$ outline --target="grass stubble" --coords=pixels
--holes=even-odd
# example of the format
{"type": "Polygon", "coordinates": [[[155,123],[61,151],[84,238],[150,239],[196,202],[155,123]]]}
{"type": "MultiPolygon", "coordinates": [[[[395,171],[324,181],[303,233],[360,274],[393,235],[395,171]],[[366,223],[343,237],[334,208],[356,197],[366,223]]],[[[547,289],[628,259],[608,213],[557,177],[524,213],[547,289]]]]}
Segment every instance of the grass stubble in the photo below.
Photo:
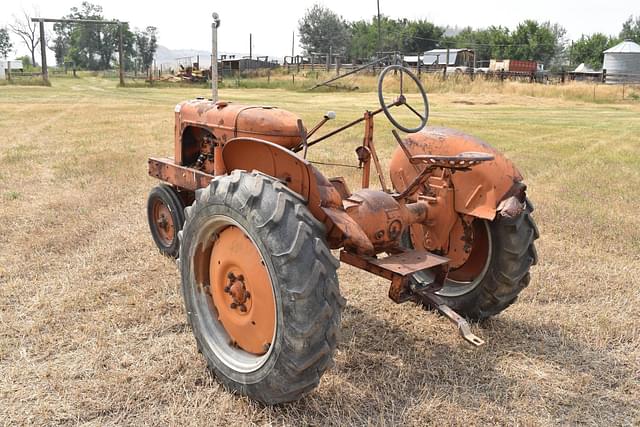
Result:
{"type": "MultiPolygon", "coordinates": [[[[6,425],[44,424],[263,425],[434,424],[457,425],[637,425],[640,421],[640,216],[640,106],[636,103],[601,104],[499,93],[432,94],[430,124],[459,128],[487,140],[514,160],[525,176],[542,236],[537,245],[541,263],[532,269],[532,282],[515,304],[498,317],[473,328],[488,344],[476,350],[464,343],[446,320],[412,305],[397,306],[387,298],[387,282],[343,264],[339,271],[341,291],[347,300],[335,366],[324,375],[319,388],[298,402],[269,408],[226,392],[208,373],[185,320],[175,263],[157,254],[147,229],[145,208],[147,193],[157,183],[146,175],[147,156],[172,154],[173,105],[205,92],[201,89],[116,89],[110,80],[86,78],[55,81],[52,88],[7,86],[0,88],[0,421],[6,425]]],[[[331,93],[309,94],[273,89],[224,89],[221,97],[238,102],[276,105],[300,113],[309,126],[327,110],[337,111],[336,126],[377,105],[374,93],[331,93]]],[[[362,130],[358,128],[310,151],[312,160],[353,162],[362,130]]],[[[379,155],[387,160],[395,146],[384,118],[375,121],[379,155]]],[[[355,171],[323,167],[328,176],[345,175],[353,190],[359,181],[355,171]]]]}

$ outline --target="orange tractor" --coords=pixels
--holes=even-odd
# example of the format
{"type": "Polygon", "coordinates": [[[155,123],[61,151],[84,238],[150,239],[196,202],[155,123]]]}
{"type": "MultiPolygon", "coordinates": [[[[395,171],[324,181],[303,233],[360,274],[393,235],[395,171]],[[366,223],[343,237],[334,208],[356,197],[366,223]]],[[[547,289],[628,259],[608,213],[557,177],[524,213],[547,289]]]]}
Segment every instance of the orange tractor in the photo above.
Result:
{"type": "Polygon", "coordinates": [[[215,376],[231,390],[269,404],[295,400],[313,389],[332,362],[345,301],[340,294],[336,271],[341,261],[390,280],[389,297],[397,303],[413,301],[438,311],[457,325],[462,336],[474,346],[484,342],[470,331],[466,318],[480,320],[499,313],[515,301],[520,291],[529,284],[529,268],[537,262],[534,241],[538,236],[522,175],[508,159],[477,138],[446,128],[425,127],[429,113],[427,95],[414,73],[397,64],[382,71],[378,82],[379,108],[319,137],[319,129],[336,115],[328,113],[309,130],[294,113],[268,106],[251,106],[201,99],[182,102],[175,107],[175,149],[174,158],[149,158],[149,174],[165,183],[152,190],[148,202],[148,216],[152,237],[162,253],[178,259],[186,312],[199,349],[215,376]],[[361,122],[365,135],[354,151],[362,176],[362,189],[352,192],[343,177],[327,178],[307,158],[308,149],[361,122]],[[391,160],[389,176],[382,170],[373,139],[374,118],[382,112],[405,136],[392,131],[397,147],[391,160]],[[420,122],[414,129],[403,126],[391,113],[398,107],[407,107],[420,122]],[[400,94],[388,103],[383,95],[384,83],[392,71],[400,82],[400,94]],[[418,109],[408,103],[402,84],[406,76],[415,83],[422,105],[418,109]],[[369,189],[373,169],[381,189],[369,189]]]}

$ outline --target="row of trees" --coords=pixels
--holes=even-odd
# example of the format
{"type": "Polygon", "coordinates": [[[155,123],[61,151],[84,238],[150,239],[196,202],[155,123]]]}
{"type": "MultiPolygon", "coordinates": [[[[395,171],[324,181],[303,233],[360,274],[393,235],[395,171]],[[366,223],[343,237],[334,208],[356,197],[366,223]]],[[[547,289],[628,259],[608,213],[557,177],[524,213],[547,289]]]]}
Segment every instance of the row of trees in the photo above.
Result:
{"type": "MultiPolygon", "coordinates": [[[[113,24],[94,24],[56,23],[53,27],[53,34],[47,34],[48,48],[54,51],[57,65],[61,66],[67,63],[73,63],[78,69],[97,70],[111,69],[117,66],[119,43],[119,25],[113,24]]],[[[151,66],[157,46],[157,28],[150,26],[142,30],[136,29],[132,30],[126,23],[123,27],[123,43],[124,65],[126,70],[147,71],[151,66]]],[[[19,36],[29,52],[31,57],[30,63],[35,66],[36,62],[37,51],[40,41],[37,23],[32,23],[30,14],[24,11],[21,17],[14,16],[14,23],[9,26],[10,31],[19,36]]],[[[78,7],[72,7],[69,14],[65,15],[62,19],[80,19],[105,20],[102,6],[85,1],[78,7]]]]}
{"type": "Polygon", "coordinates": [[[363,20],[352,22],[348,22],[331,10],[323,6],[317,4],[307,10],[305,15],[299,22],[300,41],[307,54],[314,53],[327,54],[331,48],[332,53],[344,55],[349,58],[368,58],[373,56],[378,52],[400,51],[405,52],[416,52],[432,49],[444,35],[444,29],[424,20],[411,21],[406,19],[397,20],[382,15],[380,21],[380,39],[378,35],[378,22],[375,18],[370,21],[363,20]]]}
{"type": "Polygon", "coordinates": [[[550,67],[563,65],[569,62],[576,65],[583,62],[593,67],[601,67],[603,58],[602,51],[624,39],[631,39],[640,43],[640,17],[631,17],[623,23],[622,30],[618,37],[611,37],[599,33],[582,37],[571,43],[566,36],[566,30],[557,23],[526,20],[512,30],[502,26],[491,26],[485,29],[464,28],[452,36],[445,36],[446,29],[424,20],[393,19],[382,15],[379,22],[375,16],[370,20],[349,22],[326,7],[317,4],[308,10],[299,22],[299,31],[301,44],[306,53],[335,53],[344,55],[348,60],[373,58],[377,52],[398,51],[405,53],[423,52],[436,47],[447,48],[471,48],[475,50],[477,62],[487,61],[493,58],[504,58],[539,61],[550,67]]]}

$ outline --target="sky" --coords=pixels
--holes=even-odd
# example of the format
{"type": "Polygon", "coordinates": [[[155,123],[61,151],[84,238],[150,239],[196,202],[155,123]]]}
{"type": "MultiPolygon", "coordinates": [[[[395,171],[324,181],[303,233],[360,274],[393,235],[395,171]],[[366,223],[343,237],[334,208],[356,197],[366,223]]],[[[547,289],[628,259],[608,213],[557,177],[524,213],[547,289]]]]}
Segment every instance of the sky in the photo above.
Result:
{"type": "MultiPolygon", "coordinates": [[[[319,3],[331,9],[348,20],[369,19],[376,14],[376,0],[297,0],[293,1],[243,0],[208,1],[196,0],[177,1],[91,0],[102,6],[105,18],[128,21],[132,27],[143,28],[150,25],[158,27],[160,44],[171,49],[187,49],[210,50],[211,30],[211,13],[215,11],[220,15],[221,23],[219,30],[219,52],[224,53],[249,54],[249,33],[253,34],[253,54],[283,57],[291,53],[292,33],[297,31],[297,22],[314,3],[319,3]]],[[[478,28],[496,24],[513,28],[524,19],[557,22],[566,28],[569,38],[576,39],[582,35],[596,32],[617,35],[624,21],[631,15],[640,16],[640,0],[561,0],[508,1],[464,0],[429,2],[425,0],[379,0],[382,14],[395,18],[426,19],[440,26],[461,27],[470,26],[478,28]]],[[[37,9],[42,17],[55,18],[68,14],[71,7],[80,5],[82,0],[58,0],[52,1],[24,0],[4,0],[0,10],[0,27],[13,22],[12,15],[19,15],[23,9],[30,11],[37,9]]],[[[16,35],[13,39],[18,55],[27,53],[16,35]]],[[[295,54],[301,53],[296,33],[295,54]]]]}

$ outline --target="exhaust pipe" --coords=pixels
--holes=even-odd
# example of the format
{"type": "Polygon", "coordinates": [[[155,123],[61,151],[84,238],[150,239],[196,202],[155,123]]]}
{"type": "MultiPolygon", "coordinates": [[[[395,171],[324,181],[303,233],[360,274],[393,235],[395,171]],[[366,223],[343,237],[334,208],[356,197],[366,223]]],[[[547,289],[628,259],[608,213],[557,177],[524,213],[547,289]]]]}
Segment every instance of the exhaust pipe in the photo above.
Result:
{"type": "Polygon", "coordinates": [[[211,98],[213,102],[218,102],[218,83],[217,44],[217,30],[220,24],[219,15],[215,12],[211,14],[213,19],[212,26],[212,43],[211,66],[211,80],[212,96],[211,98]]]}

